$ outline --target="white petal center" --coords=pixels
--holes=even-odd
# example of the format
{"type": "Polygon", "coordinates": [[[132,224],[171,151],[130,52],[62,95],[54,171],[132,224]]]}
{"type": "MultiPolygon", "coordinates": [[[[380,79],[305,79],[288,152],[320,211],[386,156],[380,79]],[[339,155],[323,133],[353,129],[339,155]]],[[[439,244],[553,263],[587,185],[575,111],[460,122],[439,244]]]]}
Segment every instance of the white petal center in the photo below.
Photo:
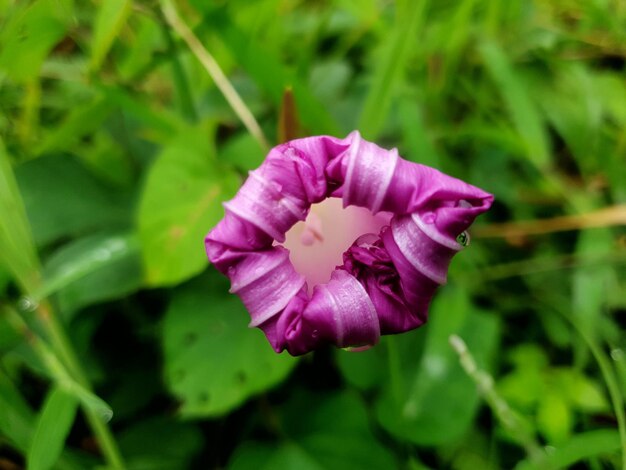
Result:
{"type": "Polygon", "coordinates": [[[368,209],[352,206],[343,209],[341,198],[329,198],[312,206],[307,219],[303,222],[299,222],[287,232],[283,246],[290,250],[290,259],[297,272],[305,276],[310,293],[315,285],[329,282],[331,273],[337,266],[343,264],[342,255],[359,236],[368,233],[378,234],[382,226],[388,225],[392,214],[380,213],[374,216],[368,209]]]}

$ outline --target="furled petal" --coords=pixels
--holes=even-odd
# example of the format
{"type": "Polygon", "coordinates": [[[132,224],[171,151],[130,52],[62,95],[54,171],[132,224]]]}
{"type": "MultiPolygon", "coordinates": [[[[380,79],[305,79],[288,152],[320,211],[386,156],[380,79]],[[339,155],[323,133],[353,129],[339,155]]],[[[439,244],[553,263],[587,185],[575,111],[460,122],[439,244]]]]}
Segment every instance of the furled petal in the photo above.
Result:
{"type": "Polygon", "coordinates": [[[302,354],[328,343],[342,347],[377,343],[380,334],[399,333],[419,326],[426,321],[428,306],[438,286],[445,284],[450,260],[464,246],[456,240],[471,224],[475,217],[489,209],[494,198],[484,191],[428,167],[403,160],[395,149],[389,151],[363,140],[356,130],[343,140],[325,136],[295,140],[273,148],[261,166],[253,171],[233,200],[225,203],[225,216],[205,239],[207,254],[218,270],[231,278],[231,291],[239,295],[251,314],[251,326],[260,326],[277,352],[287,349],[292,355],[302,354]],[[394,214],[389,225],[376,234],[363,234],[344,254],[342,266],[338,266],[327,283],[308,289],[303,278],[290,264],[288,251],[275,244],[284,241],[286,232],[296,223],[305,220],[311,205],[329,197],[340,197],[344,207],[352,205],[367,208],[374,214],[380,211],[394,214]]]}

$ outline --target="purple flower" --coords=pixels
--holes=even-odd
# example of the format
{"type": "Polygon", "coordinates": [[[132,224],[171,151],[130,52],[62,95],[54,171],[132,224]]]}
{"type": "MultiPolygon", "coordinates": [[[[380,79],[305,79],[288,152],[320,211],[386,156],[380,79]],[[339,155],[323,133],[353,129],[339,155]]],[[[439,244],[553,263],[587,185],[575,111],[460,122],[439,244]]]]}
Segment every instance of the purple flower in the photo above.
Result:
{"type": "Polygon", "coordinates": [[[262,165],[251,173],[235,197],[225,204],[225,216],[205,239],[207,254],[211,262],[232,281],[230,292],[238,294],[252,316],[251,326],[261,328],[276,351],[288,350],[293,355],[303,354],[329,342],[340,347],[373,345],[382,334],[395,334],[418,327],[426,321],[428,306],[438,286],[445,283],[450,260],[469,240],[466,230],[477,216],[489,209],[494,196],[431,168],[401,159],[396,149],[386,150],[366,141],[355,131],[344,139],[322,136],[294,140],[273,148],[262,165]],[[323,252],[333,231],[344,247],[356,239],[340,259],[324,258],[323,252]],[[340,213],[325,223],[315,211],[323,208],[340,213]],[[338,222],[348,223],[347,229],[336,229],[338,222]],[[332,198],[342,198],[343,210],[332,198]]]}

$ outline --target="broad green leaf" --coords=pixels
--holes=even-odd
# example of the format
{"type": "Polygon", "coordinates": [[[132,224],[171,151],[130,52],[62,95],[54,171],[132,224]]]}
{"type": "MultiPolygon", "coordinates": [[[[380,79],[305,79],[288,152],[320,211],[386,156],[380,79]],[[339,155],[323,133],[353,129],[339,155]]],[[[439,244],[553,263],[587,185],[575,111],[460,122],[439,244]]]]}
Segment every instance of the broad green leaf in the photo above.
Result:
{"type": "Polygon", "coordinates": [[[24,205],[9,158],[1,139],[0,141],[0,262],[5,269],[12,274],[25,292],[32,292],[39,286],[39,263],[24,205]]]}
{"type": "Polygon", "coordinates": [[[540,116],[522,78],[510,63],[502,49],[495,42],[487,41],[481,44],[480,51],[486,67],[503,98],[514,125],[524,145],[526,156],[540,171],[548,169],[550,162],[550,147],[545,128],[540,116]]]}
{"type": "Polygon", "coordinates": [[[51,50],[62,38],[65,33],[68,19],[72,17],[70,3],[51,0],[37,0],[27,6],[23,5],[3,26],[0,32],[0,70],[17,82],[25,82],[38,76],[42,63],[51,50]]]}
{"type": "Polygon", "coordinates": [[[90,66],[93,71],[98,70],[115,39],[119,34],[123,27],[132,9],[132,0],[103,0],[100,4],[95,20],[94,29],[91,44],[91,59],[90,66]]]}
{"type": "Polygon", "coordinates": [[[231,171],[217,163],[212,142],[212,135],[201,127],[181,132],[164,148],[149,171],[141,199],[138,216],[139,233],[148,283],[152,285],[174,285],[202,271],[208,264],[202,242],[207,232],[223,215],[221,202],[233,196],[240,183],[239,178],[231,171]]]}
{"type": "Polygon", "coordinates": [[[209,276],[203,276],[176,290],[164,319],[163,328],[165,375],[169,389],[181,402],[179,413],[185,417],[220,416],[239,406],[250,397],[275,385],[285,378],[297,360],[286,354],[279,355],[275,353],[260,330],[248,328],[249,315],[237,297],[228,293],[228,281],[211,268],[209,276]]]}
{"type": "Polygon", "coordinates": [[[360,389],[370,389],[379,386],[386,378],[385,372],[386,366],[383,354],[376,348],[372,348],[368,350],[355,352],[338,349],[335,355],[338,366],[345,380],[351,385],[360,389]]]}
{"type": "Polygon", "coordinates": [[[45,470],[53,467],[60,455],[76,414],[78,403],[75,397],[59,387],[52,389],[47,396],[42,408],[34,435],[27,457],[29,470],[45,470]]]}
{"type": "Polygon", "coordinates": [[[498,334],[498,321],[491,315],[480,312],[473,308],[465,292],[457,288],[440,292],[431,309],[429,322],[422,328],[427,336],[424,352],[420,361],[410,361],[404,373],[414,378],[412,386],[398,398],[391,384],[376,405],[378,419],[384,427],[398,438],[423,445],[437,445],[453,442],[467,431],[478,408],[479,399],[475,385],[462,369],[454,352],[447,341],[451,334],[457,334],[463,338],[481,368],[485,370],[495,351],[498,334]]]}
{"type": "Polygon", "coordinates": [[[108,229],[127,228],[130,224],[132,206],[128,194],[120,191],[114,191],[93,176],[79,163],[74,158],[67,156],[47,156],[26,162],[16,168],[16,178],[20,188],[37,245],[45,245],[66,236],[88,233],[103,228],[108,229]]]}
{"type": "Polygon", "coordinates": [[[134,234],[105,232],[85,237],[72,242],[57,250],[46,262],[44,268],[44,279],[42,287],[32,296],[36,301],[56,293],[62,311],[70,311],[91,303],[123,296],[139,288],[143,280],[138,240],[134,234]]]}

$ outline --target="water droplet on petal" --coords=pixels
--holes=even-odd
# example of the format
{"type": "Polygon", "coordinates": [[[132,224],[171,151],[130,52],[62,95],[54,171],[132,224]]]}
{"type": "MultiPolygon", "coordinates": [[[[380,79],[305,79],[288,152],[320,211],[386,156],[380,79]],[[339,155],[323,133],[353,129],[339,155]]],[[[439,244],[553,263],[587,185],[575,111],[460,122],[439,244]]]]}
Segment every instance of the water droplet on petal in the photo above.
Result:
{"type": "Polygon", "coordinates": [[[319,331],[317,330],[313,330],[311,334],[311,336],[313,339],[317,339],[319,335],[319,331]]]}
{"type": "Polygon", "coordinates": [[[470,243],[470,237],[468,232],[464,231],[456,237],[456,241],[461,245],[466,248],[470,243]]]}

